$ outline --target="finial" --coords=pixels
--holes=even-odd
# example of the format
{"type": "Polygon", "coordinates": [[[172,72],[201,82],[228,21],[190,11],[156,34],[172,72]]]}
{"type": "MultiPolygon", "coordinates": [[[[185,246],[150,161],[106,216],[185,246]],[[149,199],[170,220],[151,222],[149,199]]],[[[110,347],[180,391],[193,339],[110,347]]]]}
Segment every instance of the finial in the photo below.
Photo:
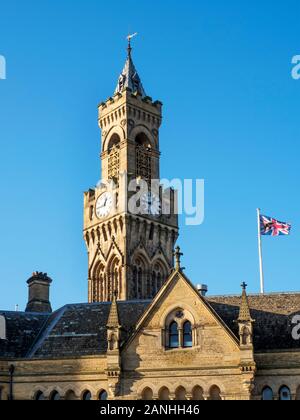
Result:
{"type": "Polygon", "coordinates": [[[128,46],[127,50],[128,52],[128,57],[131,57],[132,48],[131,44],[131,40],[139,34],[137,33],[133,33],[135,34],[130,34],[127,36],[128,46]]]}
{"type": "Polygon", "coordinates": [[[179,246],[177,246],[174,253],[175,259],[175,263],[176,261],[175,267],[177,271],[181,270],[181,258],[183,255],[183,253],[181,253],[181,250],[179,246]]]}
{"type": "Polygon", "coordinates": [[[241,286],[244,292],[245,291],[246,291],[248,285],[244,282],[243,282],[241,286]]]}

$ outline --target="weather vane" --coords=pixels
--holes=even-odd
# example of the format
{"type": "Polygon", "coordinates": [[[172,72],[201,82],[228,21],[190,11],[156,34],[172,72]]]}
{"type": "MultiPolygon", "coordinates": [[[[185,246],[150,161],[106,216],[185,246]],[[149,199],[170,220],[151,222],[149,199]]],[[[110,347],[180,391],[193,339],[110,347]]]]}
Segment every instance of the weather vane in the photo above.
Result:
{"type": "Polygon", "coordinates": [[[129,34],[126,38],[128,42],[128,50],[129,56],[132,50],[131,44],[131,40],[139,34],[137,32],[133,34],[129,34]]]}
{"type": "Polygon", "coordinates": [[[127,39],[130,44],[131,40],[132,39],[138,35],[137,31],[136,33],[128,35],[127,38],[127,39]]]}

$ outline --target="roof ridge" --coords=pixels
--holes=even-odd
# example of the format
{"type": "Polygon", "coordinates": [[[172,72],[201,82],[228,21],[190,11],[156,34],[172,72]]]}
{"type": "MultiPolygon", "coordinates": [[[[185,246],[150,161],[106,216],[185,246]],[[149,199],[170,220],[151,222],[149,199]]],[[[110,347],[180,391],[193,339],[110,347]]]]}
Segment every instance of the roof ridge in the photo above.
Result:
{"type": "MultiPolygon", "coordinates": [[[[300,292],[272,292],[263,294],[259,293],[253,293],[247,294],[248,298],[251,297],[266,297],[273,296],[288,295],[286,296],[293,295],[300,295],[300,292]]],[[[240,299],[241,295],[239,294],[225,294],[221,295],[208,295],[207,294],[206,299],[223,298],[228,298],[233,297],[231,298],[239,297],[240,299]]]]}

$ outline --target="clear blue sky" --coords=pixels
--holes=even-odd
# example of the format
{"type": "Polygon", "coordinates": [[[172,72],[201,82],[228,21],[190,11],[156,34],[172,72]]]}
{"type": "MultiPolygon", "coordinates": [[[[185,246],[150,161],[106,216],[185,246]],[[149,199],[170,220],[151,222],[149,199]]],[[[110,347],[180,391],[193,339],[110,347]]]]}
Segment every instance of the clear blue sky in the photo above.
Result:
{"type": "Polygon", "coordinates": [[[164,124],[161,131],[162,175],[169,178],[204,178],[206,182],[206,217],[203,226],[189,228],[182,226],[179,242],[184,253],[186,272],[194,283],[207,283],[211,294],[239,293],[241,281],[247,281],[250,292],[257,292],[259,288],[256,224],[256,207],[260,206],[265,213],[293,223],[293,235],[288,238],[263,238],[267,291],[299,290],[300,257],[299,131],[300,82],[291,78],[291,58],[300,52],[299,1],[290,0],[286,2],[257,0],[243,2],[230,0],[195,1],[153,0],[104,2],[100,0],[26,1],[9,0],[1,3],[0,52],[7,59],[7,81],[0,80],[1,199],[0,214],[0,309],[13,309],[17,302],[23,310],[27,300],[26,280],[34,270],[48,272],[53,279],[52,300],[54,309],[66,303],[84,302],[87,298],[87,258],[82,236],[83,192],[98,182],[100,170],[99,156],[100,134],[97,124],[97,104],[112,94],[125,59],[125,37],[129,31],[139,31],[139,38],[135,40],[134,59],[148,94],[164,102],[164,124]]]}

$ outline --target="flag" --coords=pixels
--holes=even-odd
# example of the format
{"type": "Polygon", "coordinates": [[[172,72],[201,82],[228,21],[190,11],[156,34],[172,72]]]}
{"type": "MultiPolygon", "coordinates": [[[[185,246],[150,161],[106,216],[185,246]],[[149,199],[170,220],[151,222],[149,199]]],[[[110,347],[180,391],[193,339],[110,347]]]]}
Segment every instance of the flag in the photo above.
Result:
{"type": "Polygon", "coordinates": [[[287,223],[281,222],[273,218],[267,216],[261,215],[260,218],[260,231],[261,235],[277,236],[286,235],[284,236],[290,235],[291,231],[291,224],[287,223]]]}

